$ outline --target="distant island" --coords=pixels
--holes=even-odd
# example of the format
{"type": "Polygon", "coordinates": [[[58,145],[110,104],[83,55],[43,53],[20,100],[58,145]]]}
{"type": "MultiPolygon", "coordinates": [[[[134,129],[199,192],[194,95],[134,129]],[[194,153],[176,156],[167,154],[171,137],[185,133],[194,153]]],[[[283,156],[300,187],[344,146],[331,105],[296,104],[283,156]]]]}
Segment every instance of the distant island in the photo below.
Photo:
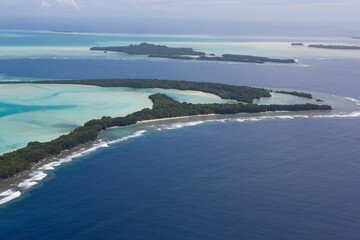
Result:
{"type": "Polygon", "coordinates": [[[300,43],[292,43],[291,46],[304,46],[304,44],[299,42],[300,43]]]}
{"type": "Polygon", "coordinates": [[[150,44],[146,43],[142,43],[138,45],[120,46],[98,47],[93,47],[89,50],[106,51],[121,52],[134,55],[150,55],[171,56],[187,55],[192,56],[202,56],[207,55],[203,52],[195,51],[191,48],[171,48],[166,46],[150,44]]]}
{"type": "Polygon", "coordinates": [[[59,33],[75,33],[73,31],[59,30],[50,30],[50,32],[59,33]]]}
{"type": "Polygon", "coordinates": [[[148,57],[159,58],[177,59],[184,60],[226,61],[231,62],[260,63],[272,62],[273,63],[296,63],[295,59],[277,59],[264,57],[244,55],[224,54],[220,57],[221,56],[217,57],[213,54],[209,54],[207,57],[205,52],[194,51],[192,48],[173,48],[165,46],[146,43],[142,43],[138,45],[121,46],[93,47],[89,50],[96,51],[102,51],[121,52],[133,55],[148,55],[148,57]]]}
{"type": "Polygon", "coordinates": [[[308,47],[313,48],[318,48],[329,49],[346,50],[360,50],[360,46],[354,46],[338,45],[330,45],[314,44],[310,44],[312,45],[308,45],[308,47]]]}
{"type": "Polygon", "coordinates": [[[251,104],[252,100],[262,97],[267,97],[271,96],[270,91],[260,88],[246,87],[215,83],[180,81],[169,81],[145,79],[96,79],[94,80],[62,80],[48,81],[26,82],[2,82],[9,84],[31,83],[34,84],[77,84],[110,87],[155,88],[171,88],[183,90],[197,90],[215,94],[223,98],[244,101],[249,103],[247,104],[239,102],[232,104],[201,104],[181,103],[164,94],[155,94],[148,96],[154,104],[152,108],[146,108],[123,117],[105,117],[88,121],[82,126],[77,128],[68,134],[59,137],[49,142],[29,142],[27,146],[0,156],[0,179],[5,179],[13,177],[30,169],[34,165],[49,157],[58,155],[64,150],[70,150],[82,144],[93,141],[97,139],[101,131],[111,127],[117,127],[133,125],[141,121],[157,119],[214,114],[258,113],[272,111],[295,111],[324,110],[330,110],[333,108],[328,105],[306,104],[282,105],[263,105],[251,104]]]}
{"type": "Polygon", "coordinates": [[[355,39],[360,39],[360,37],[351,37],[355,39]]]}
{"type": "Polygon", "coordinates": [[[196,59],[196,58],[188,56],[172,55],[166,55],[150,54],[152,55],[148,55],[148,57],[155,58],[165,58],[170,59],[185,60],[192,60],[196,59]]]}

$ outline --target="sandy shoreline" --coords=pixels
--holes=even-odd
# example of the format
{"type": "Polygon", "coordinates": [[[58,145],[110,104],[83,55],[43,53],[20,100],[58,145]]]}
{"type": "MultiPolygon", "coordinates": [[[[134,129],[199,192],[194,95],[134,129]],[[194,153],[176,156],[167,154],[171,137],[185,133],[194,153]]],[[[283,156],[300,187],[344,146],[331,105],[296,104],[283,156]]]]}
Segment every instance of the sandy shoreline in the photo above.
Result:
{"type": "MultiPolygon", "coordinates": [[[[217,115],[219,116],[224,114],[199,114],[197,115],[182,116],[176,117],[163,118],[147,120],[139,121],[138,121],[134,124],[142,123],[153,122],[169,120],[181,119],[188,118],[196,117],[213,116],[217,115]]],[[[291,111],[266,111],[264,112],[259,112],[262,113],[286,113],[291,111]]],[[[115,126],[107,128],[108,129],[123,127],[124,126],[115,126]]],[[[234,115],[236,115],[235,113],[234,115]]]]}
{"type": "MultiPolygon", "coordinates": [[[[220,115],[222,114],[201,114],[197,115],[193,115],[185,116],[173,117],[165,118],[153,119],[149,120],[137,121],[135,124],[151,122],[163,121],[168,120],[181,119],[185,118],[198,117],[209,116],[220,115]]],[[[122,127],[124,126],[112,126],[114,127],[105,128],[108,129],[110,129],[122,127]]]]}

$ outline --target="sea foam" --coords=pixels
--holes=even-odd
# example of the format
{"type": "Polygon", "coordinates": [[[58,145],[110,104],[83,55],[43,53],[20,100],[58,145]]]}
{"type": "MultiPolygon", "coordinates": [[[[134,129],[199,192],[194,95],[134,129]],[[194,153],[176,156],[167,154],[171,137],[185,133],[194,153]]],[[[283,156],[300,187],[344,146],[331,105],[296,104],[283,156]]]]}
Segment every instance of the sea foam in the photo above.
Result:
{"type": "Polygon", "coordinates": [[[0,205],[2,205],[8,202],[21,196],[21,192],[19,191],[14,192],[10,190],[7,191],[11,191],[11,194],[10,194],[5,197],[1,199],[0,200],[0,205]]]}
{"type": "Polygon", "coordinates": [[[118,142],[125,141],[129,139],[139,137],[143,135],[146,131],[147,130],[141,130],[134,133],[135,134],[130,135],[114,140],[112,140],[105,143],[107,144],[113,144],[118,142]]]}
{"type": "Polygon", "coordinates": [[[5,191],[1,193],[0,192],[0,197],[5,197],[10,195],[14,193],[11,189],[5,191]]]}
{"type": "Polygon", "coordinates": [[[164,125],[163,128],[169,130],[177,129],[185,127],[187,127],[199,125],[204,123],[207,121],[192,121],[194,122],[178,123],[177,123],[169,125],[164,125]]]}
{"type": "Polygon", "coordinates": [[[30,178],[23,181],[18,184],[18,187],[24,189],[28,189],[34,186],[35,185],[37,185],[39,181],[43,180],[47,175],[47,174],[41,171],[36,171],[29,174],[30,178]]]}

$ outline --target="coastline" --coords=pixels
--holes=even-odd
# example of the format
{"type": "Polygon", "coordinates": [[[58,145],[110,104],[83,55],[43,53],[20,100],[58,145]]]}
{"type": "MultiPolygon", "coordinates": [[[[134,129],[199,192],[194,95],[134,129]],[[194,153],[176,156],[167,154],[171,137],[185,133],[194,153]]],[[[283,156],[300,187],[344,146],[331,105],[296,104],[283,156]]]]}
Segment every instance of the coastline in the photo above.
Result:
{"type": "MultiPolygon", "coordinates": [[[[18,173],[13,176],[8,178],[0,179],[0,183],[5,183],[3,182],[14,180],[22,177],[26,174],[31,172],[32,170],[40,165],[50,158],[55,158],[63,154],[63,152],[56,156],[49,156],[38,162],[34,163],[33,164],[31,168],[24,171],[18,173]]],[[[178,119],[182,119],[196,117],[201,117],[219,115],[221,114],[198,114],[200,115],[185,116],[177,117],[165,118],[155,119],[149,120],[137,121],[134,125],[142,123],[153,122],[161,121],[178,119]]],[[[82,148],[85,145],[90,145],[94,144],[97,140],[89,142],[78,146],[78,148],[82,148]]],[[[108,130],[108,129],[112,129],[124,127],[125,126],[114,126],[105,129],[101,132],[108,130]]],[[[69,150],[64,150],[67,151],[69,150]]]]}
{"type": "MultiPolygon", "coordinates": [[[[48,160],[52,158],[56,158],[60,156],[65,152],[67,152],[70,150],[63,150],[59,155],[53,156],[48,156],[40,161],[32,164],[31,168],[18,173],[13,176],[6,178],[0,179],[0,184],[2,184],[6,182],[6,181],[10,181],[22,178],[25,175],[32,172],[32,170],[33,170],[48,160]]],[[[147,120],[137,121],[134,125],[134,126],[138,124],[154,122],[159,122],[169,120],[183,119],[190,118],[200,117],[215,116],[220,116],[224,114],[198,114],[196,115],[192,115],[175,117],[163,118],[147,120]]],[[[266,112],[254,113],[246,113],[247,114],[258,114],[277,113],[283,113],[292,112],[290,111],[264,111],[266,112]]],[[[96,139],[96,140],[85,143],[78,146],[74,149],[72,150],[76,151],[76,149],[80,149],[87,145],[91,145],[95,144],[98,139],[96,139]]],[[[114,129],[123,127],[127,127],[125,126],[113,126],[100,131],[103,132],[109,129],[114,129]]],[[[244,113],[239,113],[235,114],[230,114],[234,116],[244,114],[244,113]]]]}
{"type": "MultiPolygon", "coordinates": [[[[1,207],[14,199],[20,197],[14,194],[22,195],[23,192],[27,191],[32,187],[31,183],[35,185],[43,180],[42,179],[46,177],[48,169],[44,169],[42,165],[52,165],[49,169],[54,170],[53,166],[58,166],[64,163],[71,161],[75,158],[87,153],[90,149],[94,150],[120,141],[118,139],[110,141],[102,138],[98,138],[94,140],[80,145],[74,149],[62,151],[59,155],[49,156],[32,165],[31,169],[21,172],[12,177],[0,180],[0,194],[9,191],[15,197],[0,205],[1,207]],[[60,157],[60,164],[56,165],[58,157],[60,157]],[[40,176],[39,178],[34,180],[39,174],[44,174],[44,176],[40,176]],[[23,184],[29,184],[28,187],[23,188],[23,184]],[[15,185],[17,190],[10,191],[15,185]]],[[[273,116],[284,119],[291,118],[286,116],[282,117],[283,113],[291,113],[292,111],[279,110],[275,111],[266,111],[254,113],[247,113],[243,112],[235,114],[202,114],[173,117],[153,119],[149,120],[138,121],[131,126],[140,125],[140,131],[138,126],[137,131],[129,136],[121,137],[120,140],[124,139],[133,138],[133,135],[140,136],[146,131],[146,125],[142,126],[143,123],[159,122],[169,120],[183,119],[201,117],[213,117],[225,115],[224,118],[232,117],[239,118],[260,118],[268,116],[273,116]]],[[[103,129],[101,132],[113,128],[128,127],[126,126],[114,126],[103,129]]],[[[176,121],[174,122],[169,122],[169,124],[182,124],[182,121],[176,121]]],[[[205,121],[207,118],[203,119],[199,119],[205,121]]],[[[242,122],[243,120],[239,120],[237,121],[242,122]]],[[[193,120],[187,120],[191,122],[193,120]]],[[[5,197],[1,199],[7,198],[5,197]]]]}
{"type": "MultiPolygon", "coordinates": [[[[15,174],[16,175],[6,178],[0,179],[0,184],[5,182],[8,181],[14,180],[22,177],[28,173],[32,172],[32,170],[48,160],[52,159],[53,158],[59,157],[59,156],[64,153],[62,151],[59,155],[55,156],[48,156],[40,161],[32,163],[32,164],[31,168],[15,174]]],[[[94,142],[91,142],[83,144],[84,145],[93,143],[94,142]]],[[[82,147],[82,144],[81,146],[78,147],[82,147]]],[[[65,150],[63,151],[68,151],[66,150],[65,150]]]]}
{"type": "MultiPolygon", "coordinates": [[[[59,155],[55,156],[49,156],[45,158],[38,162],[34,163],[33,164],[31,168],[18,173],[8,178],[0,179],[0,183],[5,183],[3,182],[15,180],[22,177],[27,174],[31,172],[32,170],[51,158],[56,158],[60,156],[60,155],[64,153],[62,151],[59,155]]],[[[190,118],[198,117],[215,116],[220,116],[223,114],[197,114],[199,115],[194,115],[175,117],[163,118],[147,120],[139,121],[138,121],[133,125],[144,123],[155,122],[159,122],[169,120],[183,119],[190,118]]],[[[291,112],[289,111],[265,111],[267,112],[258,113],[256,114],[276,113],[280,113],[291,112]]],[[[77,148],[82,148],[86,145],[91,145],[95,143],[98,139],[97,140],[91,141],[78,146],[77,148]]],[[[108,130],[109,129],[114,129],[123,127],[125,126],[114,126],[105,129],[101,132],[108,130]]],[[[237,113],[239,114],[235,114],[235,115],[244,114],[242,113],[237,113]]],[[[66,151],[70,151],[68,150],[63,150],[66,151]]]]}

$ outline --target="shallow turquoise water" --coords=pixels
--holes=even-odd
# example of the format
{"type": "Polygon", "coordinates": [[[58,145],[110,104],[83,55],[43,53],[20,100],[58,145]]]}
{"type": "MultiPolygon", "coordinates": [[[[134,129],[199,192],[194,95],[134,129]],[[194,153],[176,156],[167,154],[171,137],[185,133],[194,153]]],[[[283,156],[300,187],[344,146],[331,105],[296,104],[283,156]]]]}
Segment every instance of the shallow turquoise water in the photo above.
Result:
{"type": "Polygon", "coordinates": [[[0,102],[0,118],[3,117],[10,115],[28,112],[39,111],[53,110],[60,109],[66,109],[74,107],[73,105],[68,105],[48,106],[31,106],[27,105],[11,104],[3,102],[0,102]]]}

